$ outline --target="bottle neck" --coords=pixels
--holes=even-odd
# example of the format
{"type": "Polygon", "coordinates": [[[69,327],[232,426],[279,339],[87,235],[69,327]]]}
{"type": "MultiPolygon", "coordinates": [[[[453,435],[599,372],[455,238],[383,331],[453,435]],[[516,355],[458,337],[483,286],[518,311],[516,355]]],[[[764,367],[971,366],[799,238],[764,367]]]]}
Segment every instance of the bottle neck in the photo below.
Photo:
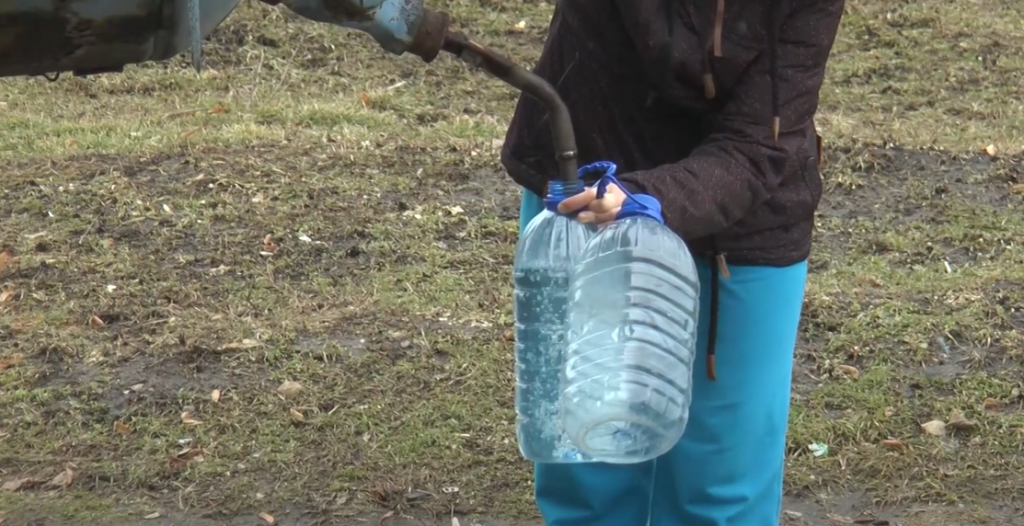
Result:
{"type": "Polygon", "coordinates": [[[559,180],[553,180],[548,183],[548,193],[545,199],[545,205],[548,211],[557,212],[557,208],[560,203],[567,198],[577,194],[584,190],[584,184],[582,180],[567,182],[559,180]]]}

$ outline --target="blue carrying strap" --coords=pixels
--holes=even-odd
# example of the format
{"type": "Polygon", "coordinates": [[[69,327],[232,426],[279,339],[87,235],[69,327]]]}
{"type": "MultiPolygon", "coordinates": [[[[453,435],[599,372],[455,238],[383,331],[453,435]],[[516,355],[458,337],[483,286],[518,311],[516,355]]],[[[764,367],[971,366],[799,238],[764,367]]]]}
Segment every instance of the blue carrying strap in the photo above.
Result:
{"type": "Polygon", "coordinates": [[[616,217],[616,221],[629,217],[646,217],[664,224],[661,203],[654,197],[647,194],[634,194],[625,189],[614,175],[617,168],[614,163],[602,161],[587,166],[579,170],[594,166],[600,166],[605,173],[596,183],[597,199],[603,198],[609,184],[616,184],[625,195],[626,199],[616,217]]]}

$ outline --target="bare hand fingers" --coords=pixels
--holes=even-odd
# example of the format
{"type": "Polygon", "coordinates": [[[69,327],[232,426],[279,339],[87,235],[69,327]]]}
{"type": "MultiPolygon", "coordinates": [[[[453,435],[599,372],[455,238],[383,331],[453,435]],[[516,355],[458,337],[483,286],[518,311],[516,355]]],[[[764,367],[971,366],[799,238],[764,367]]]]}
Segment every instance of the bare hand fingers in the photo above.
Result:
{"type": "Polygon", "coordinates": [[[593,223],[602,224],[611,222],[616,220],[619,209],[617,209],[607,212],[597,213],[589,211],[582,212],[576,217],[580,222],[587,223],[593,223]]]}
{"type": "Polygon", "coordinates": [[[596,198],[596,189],[592,188],[588,188],[576,195],[570,197],[562,201],[558,206],[559,213],[570,213],[588,207],[596,198]]]}
{"type": "Polygon", "coordinates": [[[612,195],[610,191],[603,199],[596,199],[590,203],[588,209],[593,212],[598,214],[605,213],[618,209],[622,206],[622,202],[617,195],[612,195]]]}

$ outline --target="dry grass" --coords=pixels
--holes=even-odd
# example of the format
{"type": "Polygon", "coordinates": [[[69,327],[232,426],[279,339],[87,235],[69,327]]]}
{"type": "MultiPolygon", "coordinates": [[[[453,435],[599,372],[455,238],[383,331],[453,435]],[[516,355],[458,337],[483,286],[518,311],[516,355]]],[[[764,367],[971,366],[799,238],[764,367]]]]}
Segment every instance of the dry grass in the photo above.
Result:
{"type": "MultiPolygon", "coordinates": [[[[250,525],[258,512],[272,513],[281,525],[303,514],[323,518],[463,513],[510,519],[531,518],[530,473],[514,446],[508,269],[516,236],[517,191],[501,172],[496,153],[517,94],[445,57],[426,67],[412,57],[391,58],[364,36],[309,24],[260,5],[244,5],[207,45],[211,70],[197,77],[181,60],[90,79],[2,81],[0,241],[20,259],[0,261],[0,481],[22,487],[0,493],[0,518],[15,524],[42,517],[71,524],[129,522],[158,511],[164,516],[233,518],[250,525]],[[277,390],[287,380],[304,388],[288,397],[277,390]],[[45,484],[68,468],[74,477],[45,484]]],[[[1023,182],[1024,110],[1017,96],[1024,69],[1020,6],[1007,0],[893,2],[851,0],[824,91],[820,119],[828,147],[827,183],[807,298],[791,429],[787,506],[805,513],[786,520],[829,525],[825,510],[850,517],[876,505],[897,505],[905,524],[1010,524],[1014,497],[1024,489],[1020,456],[1024,435],[1024,198],[1010,190],[1023,182]],[[969,419],[942,438],[926,434],[921,423],[969,419]],[[815,458],[806,446],[827,443],[829,455],[815,458]],[[978,153],[990,143],[1000,152],[995,159],[978,153]]],[[[447,1],[444,6],[472,33],[528,64],[538,55],[551,8],[544,3],[447,1]]]]}

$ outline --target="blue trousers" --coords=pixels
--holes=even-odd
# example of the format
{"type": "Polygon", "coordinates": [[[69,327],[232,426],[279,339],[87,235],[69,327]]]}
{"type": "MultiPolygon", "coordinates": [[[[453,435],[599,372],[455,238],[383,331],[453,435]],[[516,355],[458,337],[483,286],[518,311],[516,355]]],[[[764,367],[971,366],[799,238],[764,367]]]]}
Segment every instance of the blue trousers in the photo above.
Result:
{"type": "MultiPolygon", "coordinates": [[[[807,273],[806,261],[786,267],[730,266],[730,279],[719,279],[718,327],[716,345],[717,381],[710,381],[705,374],[711,266],[707,262],[699,261],[701,304],[693,396],[688,426],[680,442],[668,453],[652,461],[633,465],[589,464],[535,464],[535,498],[547,526],[779,526],[793,356],[807,273]]],[[[540,197],[524,189],[520,213],[520,231],[544,207],[540,197]]]]}

